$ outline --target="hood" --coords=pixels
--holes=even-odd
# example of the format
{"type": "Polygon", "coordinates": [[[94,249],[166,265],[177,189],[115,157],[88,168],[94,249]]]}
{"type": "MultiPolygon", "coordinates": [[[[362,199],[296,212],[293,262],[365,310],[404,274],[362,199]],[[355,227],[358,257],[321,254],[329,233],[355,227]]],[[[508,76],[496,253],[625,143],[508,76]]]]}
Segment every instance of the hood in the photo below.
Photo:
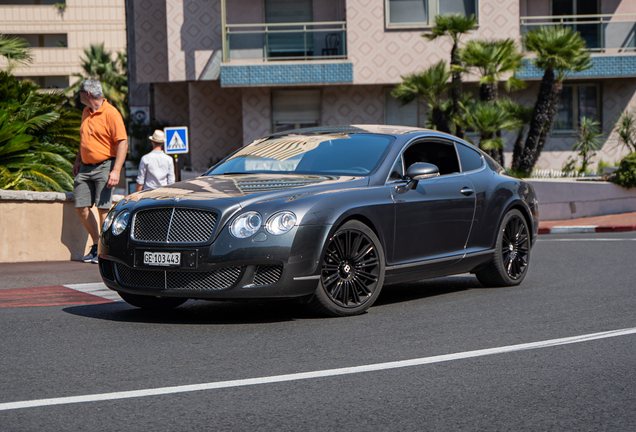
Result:
{"type": "Polygon", "coordinates": [[[218,201],[214,204],[224,207],[238,204],[243,207],[255,202],[286,198],[301,195],[305,196],[340,189],[346,189],[364,186],[369,182],[367,177],[303,175],[291,174],[236,174],[234,175],[224,175],[204,176],[153,190],[134,193],[125,198],[126,203],[133,202],[137,204],[150,205],[169,200],[171,205],[176,202],[183,205],[188,201],[218,201]],[[222,205],[221,201],[229,201],[222,205]]]}

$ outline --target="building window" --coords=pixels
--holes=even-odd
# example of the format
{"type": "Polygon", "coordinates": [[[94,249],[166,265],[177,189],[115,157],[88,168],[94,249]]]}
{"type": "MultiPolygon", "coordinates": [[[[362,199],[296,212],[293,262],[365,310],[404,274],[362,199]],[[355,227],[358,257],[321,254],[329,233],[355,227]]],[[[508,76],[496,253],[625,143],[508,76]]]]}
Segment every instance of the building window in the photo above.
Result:
{"type": "Polygon", "coordinates": [[[29,44],[31,48],[58,48],[62,47],[65,48],[68,46],[67,39],[67,34],[12,34],[6,36],[19,37],[25,39],[29,44]]]}
{"type": "Polygon", "coordinates": [[[301,128],[320,126],[321,112],[321,95],[320,90],[284,90],[284,91],[272,91],[272,131],[278,132],[301,128]]]}
{"type": "Polygon", "coordinates": [[[477,17],[478,5],[477,0],[385,0],[386,20],[387,27],[426,27],[434,24],[434,19],[435,15],[454,14],[459,13],[466,16],[473,14],[477,17]]]}
{"type": "Polygon", "coordinates": [[[418,126],[418,102],[415,100],[403,106],[401,103],[391,96],[391,89],[385,89],[385,123],[388,125],[411,126],[416,127],[418,126]]]}
{"type": "Polygon", "coordinates": [[[57,89],[55,88],[63,89],[69,86],[69,76],[19,76],[15,78],[17,78],[21,81],[26,81],[31,82],[40,86],[40,88],[47,89],[57,89]]]}
{"type": "Polygon", "coordinates": [[[581,118],[585,117],[600,121],[600,95],[599,86],[595,84],[582,84],[580,85],[565,85],[561,94],[553,129],[556,132],[573,132],[578,130],[581,118]]]}

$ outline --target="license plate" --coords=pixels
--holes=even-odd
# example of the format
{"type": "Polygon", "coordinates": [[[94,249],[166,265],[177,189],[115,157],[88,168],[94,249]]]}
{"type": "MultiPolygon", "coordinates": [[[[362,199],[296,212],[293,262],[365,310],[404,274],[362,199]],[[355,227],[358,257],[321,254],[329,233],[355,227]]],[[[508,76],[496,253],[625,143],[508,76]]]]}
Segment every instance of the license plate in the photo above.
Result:
{"type": "Polygon", "coordinates": [[[144,265],[155,266],[181,266],[181,252],[174,253],[156,252],[144,252],[144,265]]]}

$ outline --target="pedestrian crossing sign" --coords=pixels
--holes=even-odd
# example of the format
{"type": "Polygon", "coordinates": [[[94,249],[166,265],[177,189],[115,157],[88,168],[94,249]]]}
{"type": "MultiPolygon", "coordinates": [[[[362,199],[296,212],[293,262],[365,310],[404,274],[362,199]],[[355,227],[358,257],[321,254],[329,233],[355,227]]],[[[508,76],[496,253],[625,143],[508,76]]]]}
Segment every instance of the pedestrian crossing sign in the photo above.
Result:
{"type": "Polygon", "coordinates": [[[180,127],[168,127],[164,128],[165,138],[166,136],[166,142],[164,152],[169,155],[176,154],[189,153],[188,137],[187,128],[188,127],[182,126],[180,127]]]}

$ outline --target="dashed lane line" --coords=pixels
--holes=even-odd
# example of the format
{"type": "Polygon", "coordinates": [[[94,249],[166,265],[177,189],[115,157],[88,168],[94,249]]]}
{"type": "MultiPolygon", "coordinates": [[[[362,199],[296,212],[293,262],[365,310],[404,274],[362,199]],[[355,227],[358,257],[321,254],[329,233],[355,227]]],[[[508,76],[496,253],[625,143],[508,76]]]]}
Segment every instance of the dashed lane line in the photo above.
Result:
{"type": "Polygon", "coordinates": [[[187,385],[95,394],[20,401],[0,403],[0,411],[79,403],[106,401],[200,391],[276,383],[337,376],[402,368],[478,357],[579,343],[608,338],[636,334],[636,328],[623,329],[529,343],[443,355],[359,366],[271,376],[187,385]]]}

